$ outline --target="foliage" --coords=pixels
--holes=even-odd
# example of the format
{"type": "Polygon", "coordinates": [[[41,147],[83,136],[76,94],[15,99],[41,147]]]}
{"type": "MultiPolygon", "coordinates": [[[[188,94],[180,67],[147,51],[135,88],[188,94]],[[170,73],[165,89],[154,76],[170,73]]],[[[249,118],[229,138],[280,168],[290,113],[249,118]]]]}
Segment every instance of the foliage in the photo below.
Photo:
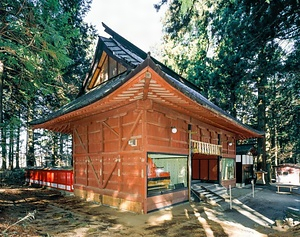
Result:
{"type": "Polygon", "coordinates": [[[262,0],[258,1],[240,0],[229,1],[225,0],[217,1],[208,0],[202,1],[180,0],[174,0],[169,2],[165,20],[165,55],[166,61],[173,69],[182,74],[197,85],[209,99],[225,110],[229,111],[233,116],[258,129],[266,131],[266,144],[261,139],[258,144],[263,163],[267,158],[264,148],[267,144],[268,156],[271,162],[276,163],[279,158],[283,160],[288,157],[294,162],[299,160],[299,128],[297,124],[299,120],[299,68],[296,63],[299,56],[300,23],[299,0],[276,0],[268,1],[262,0]]]}
{"type": "Polygon", "coordinates": [[[15,184],[20,185],[24,185],[25,181],[25,170],[23,169],[19,169],[15,170],[1,170],[0,173],[0,180],[1,186],[9,186],[15,184]]]}
{"type": "MultiPolygon", "coordinates": [[[[3,85],[3,98],[3,105],[1,109],[3,113],[3,121],[2,125],[5,127],[17,120],[20,121],[16,127],[24,126],[27,121],[44,115],[60,107],[74,97],[77,93],[79,84],[78,78],[82,78],[85,74],[89,64],[88,51],[91,44],[95,36],[95,30],[90,26],[83,22],[83,17],[89,9],[91,0],[41,0],[37,1],[27,0],[18,0],[14,1],[4,0],[0,4],[0,60],[4,66],[4,71],[2,75],[3,85]]],[[[26,140],[30,143],[33,142],[33,136],[26,140]]],[[[32,144],[28,144],[27,146],[28,150],[32,144]]],[[[0,135],[4,137],[4,133],[0,135]]]]}

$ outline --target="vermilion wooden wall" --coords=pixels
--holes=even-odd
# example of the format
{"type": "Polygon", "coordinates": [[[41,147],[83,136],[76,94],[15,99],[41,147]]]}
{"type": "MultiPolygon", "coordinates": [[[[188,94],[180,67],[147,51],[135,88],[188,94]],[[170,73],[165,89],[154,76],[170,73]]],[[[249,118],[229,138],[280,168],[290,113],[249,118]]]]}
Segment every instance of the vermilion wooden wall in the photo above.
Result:
{"type": "Polygon", "coordinates": [[[146,117],[146,131],[145,131],[147,143],[146,147],[148,152],[156,152],[176,154],[184,154],[188,155],[188,125],[189,117],[175,112],[165,107],[161,107],[161,106],[157,104],[153,104],[147,112],[146,117]],[[172,126],[177,128],[177,133],[172,133],[171,130],[172,126]]]}
{"type": "Polygon", "coordinates": [[[77,195],[87,199],[95,200],[107,205],[116,206],[136,212],[140,212],[144,209],[142,204],[145,196],[145,189],[146,165],[145,156],[143,152],[142,133],[142,118],[144,111],[136,108],[136,103],[118,109],[107,112],[94,115],[80,121],[74,123],[73,137],[74,147],[74,191],[77,195]],[[137,146],[132,146],[128,145],[128,139],[137,139],[137,146]]]}
{"type": "MultiPolygon", "coordinates": [[[[154,103],[155,104],[149,103],[152,104],[148,108],[145,118],[146,129],[145,136],[145,140],[147,141],[145,145],[145,153],[150,152],[172,154],[186,155],[188,158],[188,125],[189,117],[178,113],[167,108],[154,103]],[[171,130],[172,126],[177,128],[177,133],[172,133],[171,130]]],[[[171,193],[164,194],[157,196],[147,197],[147,200],[145,208],[148,211],[154,210],[160,208],[188,200],[188,189],[183,189],[181,190],[177,190],[171,193]]]]}
{"type": "MultiPolygon", "coordinates": [[[[222,145],[222,152],[221,157],[226,158],[235,158],[236,154],[236,140],[234,134],[224,130],[210,126],[200,121],[192,120],[192,139],[217,145],[220,144],[222,145]]],[[[235,186],[236,180],[235,178],[231,180],[219,180],[218,174],[219,170],[218,168],[219,164],[218,165],[219,160],[217,156],[208,155],[202,154],[193,154],[192,159],[192,179],[206,181],[217,182],[221,184],[226,187],[229,185],[235,186]]]]}
{"type": "MultiPolygon", "coordinates": [[[[142,213],[165,205],[187,200],[188,194],[186,190],[184,192],[171,195],[165,195],[166,200],[161,197],[155,197],[147,198],[147,152],[153,152],[185,155],[188,156],[188,124],[192,124],[193,139],[214,144],[218,144],[218,134],[222,135],[222,141],[228,141],[233,139],[232,134],[228,134],[221,130],[205,124],[200,121],[194,120],[191,116],[182,114],[171,110],[154,103],[150,100],[145,100],[132,103],[125,106],[96,114],[72,122],[73,132],[74,182],[74,191],[76,195],[89,200],[94,200],[108,205],[115,206],[132,211],[142,213]],[[127,143],[131,139],[137,139],[137,146],[132,146],[127,143]],[[177,127],[177,133],[173,134],[170,127],[177,127]]],[[[226,156],[235,157],[234,149],[229,150],[227,145],[222,145],[226,156]]],[[[211,178],[215,179],[215,175],[211,178]]]]}

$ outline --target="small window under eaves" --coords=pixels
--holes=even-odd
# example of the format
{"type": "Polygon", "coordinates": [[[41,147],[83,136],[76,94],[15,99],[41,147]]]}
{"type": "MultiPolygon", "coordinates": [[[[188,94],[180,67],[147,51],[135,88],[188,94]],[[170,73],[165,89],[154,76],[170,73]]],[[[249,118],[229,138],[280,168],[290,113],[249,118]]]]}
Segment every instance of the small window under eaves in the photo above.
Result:
{"type": "Polygon", "coordinates": [[[124,66],[112,58],[108,56],[106,52],[103,52],[103,53],[95,71],[89,84],[88,89],[91,89],[108,80],[122,73],[127,70],[124,66]]]}

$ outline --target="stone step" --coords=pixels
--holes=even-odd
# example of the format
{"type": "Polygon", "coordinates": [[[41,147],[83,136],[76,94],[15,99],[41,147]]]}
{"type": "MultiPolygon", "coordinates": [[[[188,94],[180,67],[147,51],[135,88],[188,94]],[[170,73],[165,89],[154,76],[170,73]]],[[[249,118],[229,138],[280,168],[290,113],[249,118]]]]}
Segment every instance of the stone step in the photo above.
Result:
{"type": "Polygon", "coordinates": [[[226,190],[225,191],[223,190],[219,190],[217,191],[213,191],[214,193],[218,195],[224,197],[222,196],[227,196],[228,194],[226,190]]]}
{"type": "Polygon", "coordinates": [[[217,199],[211,199],[211,201],[213,201],[217,203],[222,202],[220,201],[224,201],[224,200],[220,198],[215,198],[217,199]]]}
{"type": "Polygon", "coordinates": [[[211,193],[209,191],[205,191],[205,190],[201,192],[197,192],[201,195],[206,195],[211,193]]]}
{"type": "Polygon", "coordinates": [[[215,195],[211,193],[204,195],[207,199],[208,198],[212,197],[212,199],[215,195]]]}
{"type": "Polygon", "coordinates": [[[224,202],[227,194],[227,189],[223,187],[218,184],[205,184],[201,183],[197,182],[199,183],[192,183],[192,188],[193,190],[194,200],[202,201],[201,200],[206,202],[212,205],[221,205],[218,203],[224,202]]]}

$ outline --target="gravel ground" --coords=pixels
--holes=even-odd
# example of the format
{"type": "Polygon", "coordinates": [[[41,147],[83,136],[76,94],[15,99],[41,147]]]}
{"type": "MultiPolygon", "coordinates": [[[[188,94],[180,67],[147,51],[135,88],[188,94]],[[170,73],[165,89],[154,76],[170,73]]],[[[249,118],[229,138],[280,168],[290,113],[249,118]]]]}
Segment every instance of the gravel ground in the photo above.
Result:
{"type": "Polygon", "coordinates": [[[300,197],[297,189],[294,194],[278,194],[275,187],[269,186],[256,186],[253,198],[251,186],[245,187],[232,189],[232,206],[229,201],[221,206],[213,206],[203,203],[185,203],[144,215],[140,215],[115,209],[90,202],[86,202],[72,196],[62,196],[58,191],[28,187],[6,187],[0,188],[0,236],[56,236],[60,237],[105,236],[121,237],[125,236],[142,237],[151,237],[166,236],[177,237],[186,236],[195,237],[199,236],[216,237],[228,236],[233,237],[254,237],[269,236],[275,237],[300,236],[300,225],[291,227],[295,222],[293,215],[293,223],[286,223],[284,220],[299,209],[300,197]],[[30,213],[34,214],[34,218],[27,217],[24,221],[18,222],[30,213]]]}

